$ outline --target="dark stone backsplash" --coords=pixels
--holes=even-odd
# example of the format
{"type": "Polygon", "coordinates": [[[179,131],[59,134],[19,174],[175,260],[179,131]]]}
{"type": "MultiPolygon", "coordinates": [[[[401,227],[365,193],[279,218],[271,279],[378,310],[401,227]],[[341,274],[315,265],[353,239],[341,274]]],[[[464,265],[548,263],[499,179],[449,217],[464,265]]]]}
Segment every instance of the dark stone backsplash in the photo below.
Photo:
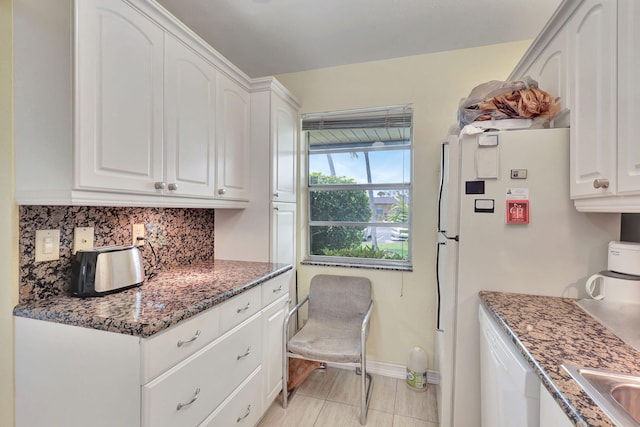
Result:
{"type": "MultiPolygon", "coordinates": [[[[71,274],[72,247],[74,227],[94,227],[94,246],[131,245],[132,223],[145,223],[145,235],[158,255],[158,270],[164,270],[196,262],[214,260],[214,209],[154,208],[62,206],[20,206],[19,215],[19,273],[20,277],[19,296],[20,303],[29,302],[68,292],[71,274]],[[35,230],[60,229],[60,260],[35,263],[35,230]]],[[[154,258],[150,247],[147,243],[142,249],[145,267],[145,272],[149,273],[154,263],[154,258]]]]}

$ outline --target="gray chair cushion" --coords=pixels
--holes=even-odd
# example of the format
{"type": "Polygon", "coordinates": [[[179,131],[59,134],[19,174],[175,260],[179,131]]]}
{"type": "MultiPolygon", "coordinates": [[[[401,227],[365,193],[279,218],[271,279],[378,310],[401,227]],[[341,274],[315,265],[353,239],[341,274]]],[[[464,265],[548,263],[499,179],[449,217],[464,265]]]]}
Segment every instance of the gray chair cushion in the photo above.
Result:
{"type": "Polygon", "coordinates": [[[360,337],[362,322],[371,302],[371,284],[368,278],[327,275],[318,275],[313,277],[310,286],[308,319],[306,325],[288,342],[288,350],[293,353],[309,359],[340,363],[359,362],[361,353],[361,344],[360,337]]]}

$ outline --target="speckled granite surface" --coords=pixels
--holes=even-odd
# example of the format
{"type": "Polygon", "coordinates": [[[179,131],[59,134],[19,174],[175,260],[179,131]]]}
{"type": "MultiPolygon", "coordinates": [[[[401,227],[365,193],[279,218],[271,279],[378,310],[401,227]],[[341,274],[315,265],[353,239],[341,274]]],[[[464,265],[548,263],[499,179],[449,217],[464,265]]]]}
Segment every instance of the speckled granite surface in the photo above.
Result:
{"type": "Polygon", "coordinates": [[[564,363],[585,367],[597,368],[636,375],[640,375],[640,353],[628,345],[580,308],[574,299],[482,291],[480,295],[481,300],[514,343],[518,350],[541,378],[543,386],[548,390],[574,424],[580,426],[611,426],[615,425],[585,393],[561,366],[564,363]]]}
{"type": "MultiPolygon", "coordinates": [[[[60,206],[24,206],[19,207],[19,254],[20,277],[19,298],[20,304],[66,294],[70,285],[73,232],[75,227],[94,227],[94,247],[131,244],[132,224],[141,223],[145,225],[145,235],[154,247],[159,259],[158,268],[164,270],[196,262],[203,262],[214,258],[214,209],[111,207],[60,206]],[[60,230],[60,260],[35,263],[35,230],[54,229],[60,230]]],[[[154,258],[147,244],[142,251],[146,272],[150,272],[154,258]]]]}
{"type": "Polygon", "coordinates": [[[144,337],[148,337],[224,301],[265,281],[291,269],[291,265],[254,262],[216,260],[193,264],[187,267],[174,269],[162,272],[142,286],[106,296],[82,299],[65,295],[53,296],[48,298],[20,304],[14,308],[14,315],[24,317],[144,337]]]}

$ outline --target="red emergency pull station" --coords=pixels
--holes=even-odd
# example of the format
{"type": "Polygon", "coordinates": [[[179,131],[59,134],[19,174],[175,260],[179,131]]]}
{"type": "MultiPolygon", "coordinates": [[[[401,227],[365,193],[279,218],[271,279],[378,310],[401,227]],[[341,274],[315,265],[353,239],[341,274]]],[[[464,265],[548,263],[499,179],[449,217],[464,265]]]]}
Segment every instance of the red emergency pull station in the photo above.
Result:
{"type": "Polygon", "coordinates": [[[506,200],[506,224],[529,224],[530,213],[529,208],[529,200],[506,200]]]}

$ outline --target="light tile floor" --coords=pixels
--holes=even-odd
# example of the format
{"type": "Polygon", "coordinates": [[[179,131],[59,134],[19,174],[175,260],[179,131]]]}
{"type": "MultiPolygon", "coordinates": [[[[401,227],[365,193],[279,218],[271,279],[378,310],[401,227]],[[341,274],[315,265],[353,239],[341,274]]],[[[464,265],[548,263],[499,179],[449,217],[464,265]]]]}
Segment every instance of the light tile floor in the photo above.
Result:
{"type": "MultiPolygon", "coordinates": [[[[360,377],[355,375],[354,371],[329,367],[325,370],[315,370],[297,390],[286,410],[282,409],[280,396],[273,404],[257,427],[360,427],[359,420],[360,377]]],[[[438,427],[435,387],[431,386],[424,392],[416,392],[409,389],[404,380],[381,376],[373,374],[373,388],[367,420],[367,427],[438,427]]]]}

